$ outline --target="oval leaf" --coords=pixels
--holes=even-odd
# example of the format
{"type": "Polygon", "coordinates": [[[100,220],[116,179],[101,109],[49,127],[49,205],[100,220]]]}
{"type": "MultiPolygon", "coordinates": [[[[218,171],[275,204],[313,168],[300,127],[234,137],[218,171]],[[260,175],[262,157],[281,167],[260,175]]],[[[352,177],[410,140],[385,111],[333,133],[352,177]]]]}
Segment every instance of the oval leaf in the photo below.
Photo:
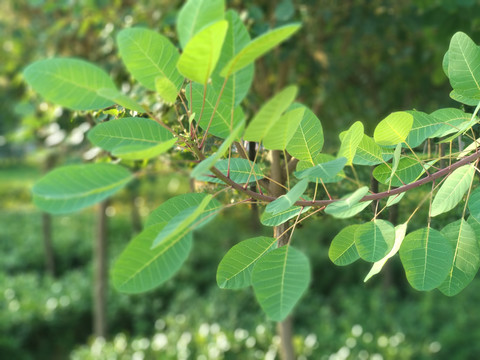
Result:
{"type": "Polygon", "coordinates": [[[354,262],[360,258],[357,249],[355,245],[355,231],[361,225],[350,225],[340,231],[334,238],[329,248],[329,252],[328,254],[330,259],[335,265],[342,266],[348,265],[354,262]]]}
{"type": "Polygon", "coordinates": [[[393,225],[389,222],[384,220],[376,219],[376,220],[360,225],[355,232],[355,243],[359,256],[366,261],[373,262],[378,261],[383,258],[393,247],[395,240],[395,231],[393,225]]]}
{"type": "Polygon", "coordinates": [[[266,211],[273,214],[277,214],[286,210],[292,206],[303,195],[306,190],[308,186],[308,179],[303,179],[298,183],[286,194],[279,197],[275,200],[266,206],[266,211]]]}
{"type": "Polygon", "coordinates": [[[241,242],[231,248],[223,258],[218,266],[216,278],[217,279],[217,283],[220,288],[237,289],[243,288],[251,285],[251,274],[254,266],[259,259],[271,250],[276,243],[277,239],[268,237],[255,237],[241,242]]]}
{"type": "Polygon", "coordinates": [[[337,218],[346,218],[351,217],[357,214],[367,207],[372,201],[359,202],[363,197],[368,194],[369,190],[366,186],[356,190],[354,193],[347,195],[339,200],[328,205],[325,209],[325,213],[333,216],[337,218]]]}
{"type": "Polygon", "coordinates": [[[179,72],[187,78],[201,84],[206,84],[217,64],[228,27],[228,21],[222,20],[208,26],[196,34],[187,44],[177,63],[177,68],[179,72]]]}
{"type": "Polygon", "coordinates": [[[52,59],[40,60],[28,66],[23,73],[25,79],[30,86],[47,100],[59,105],[75,110],[99,110],[114,105],[113,101],[96,93],[101,89],[107,88],[116,90],[115,85],[106,72],[100,68],[88,62],[79,59],[63,58],[54,58],[52,59]]]}
{"type": "MultiPolygon", "coordinates": [[[[231,180],[241,184],[249,183],[264,178],[264,175],[260,168],[258,164],[254,164],[250,161],[245,159],[239,158],[232,158],[218,161],[215,167],[222,172],[225,176],[229,176],[231,180]]],[[[224,183],[221,179],[216,178],[212,173],[208,171],[201,175],[195,178],[200,181],[204,181],[216,183],[224,183]]]]}
{"type": "Polygon", "coordinates": [[[404,240],[399,252],[402,264],[406,273],[407,279],[411,286],[417,290],[424,291],[432,290],[442,284],[446,278],[450,270],[450,266],[453,260],[453,252],[451,246],[446,238],[437,230],[430,228],[424,228],[413,232],[407,235],[404,240]]]}
{"type": "Polygon", "coordinates": [[[310,282],[310,266],[308,258],[301,252],[291,246],[286,245],[271,251],[259,259],[253,268],[252,277],[252,283],[256,298],[264,311],[270,319],[277,321],[281,321],[286,318],[307,288],[310,282]]]}
{"type": "Polygon", "coordinates": [[[54,214],[64,214],[73,212],[84,208],[99,202],[110,196],[125,186],[133,177],[131,173],[123,167],[111,164],[85,164],[81,165],[73,165],[61,167],[52,171],[39,180],[32,188],[33,198],[35,205],[47,212],[54,214]]]}
{"type": "Polygon", "coordinates": [[[341,142],[341,146],[337,156],[339,157],[343,157],[347,159],[346,165],[351,165],[356,153],[358,146],[362,140],[364,135],[364,128],[363,124],[359,121],[357,121],[343,134],[341,142]]]}
{"type": "Polygon", "coordinates": [[[471,165],[465,165],[455,170],[452,174],[451,173],[441,186],[434,198],[431,207],[431,216],[433,217],[453,209],[462,199],[464,195],[471,185],[475,171],[475,168],[471,165]]]}
{"type": "Polygon", "coordinates": [[[374,139],[377,144],[386,146],[395,145],[405,142],[406,139],[412,127],[413,123],[413,116],[406,112],[394,112],[381,121],[376,127],[374,133],[374,139]]]}

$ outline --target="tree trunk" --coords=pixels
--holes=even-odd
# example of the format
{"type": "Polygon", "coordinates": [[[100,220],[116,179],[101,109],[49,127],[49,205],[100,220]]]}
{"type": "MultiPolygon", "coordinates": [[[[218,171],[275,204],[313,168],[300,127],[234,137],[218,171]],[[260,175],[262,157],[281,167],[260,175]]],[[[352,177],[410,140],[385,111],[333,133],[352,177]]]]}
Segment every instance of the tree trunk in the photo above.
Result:
{"type": "MultiPolygon", "coordinates": [[[[277,323],[277,332],[281,339],[280,346],[280,358],[283,360],[294,360],[295,356],[293,344],[293,321],[291,315],[282,322],[277,323]]],[[[283,173],[286,167],[281,165],[280,153],[277,149],[271,152],[272,157],[271,174],[272,179],[280,184],[284,184],[284,178],[283,173]]],[[[282,224],[274,227],[274,236],[278,237],[282,234],[278,241],[278,247],[285,246],[288,242],[288,234],[283,234],[286,229],[286,224],[282,224]]],[[[273,181],[269,190],[273,196],[278,197],[285,193],[284,189],[273,181]]]]}
{"type": "Polygon", "coordinates": [[[108,259],[107,252],[108,222],[106,212],[108,205],[108,200],[99,203],[98,214],[97,234],[94,246],[94,292],[93,296],[94,306],[93,318],[94,330],[94,335],[98,337],[106,337],[107,333],[106,307],[108,288],[108,259]]]}
{"type": "MultiPolygon", "coordinates": [[[[46,272],[53,277],[55,276],[55,259],[53,243],[52,228],[52,216],[47,213],[42,213],[42,234],[44,247],[45,263],[46,272]]],[[[56,157],[53,153],[48,155],[44,164],[44,172],[46,173],[51,170],[54,166],[56,162],[56,157]]]]}

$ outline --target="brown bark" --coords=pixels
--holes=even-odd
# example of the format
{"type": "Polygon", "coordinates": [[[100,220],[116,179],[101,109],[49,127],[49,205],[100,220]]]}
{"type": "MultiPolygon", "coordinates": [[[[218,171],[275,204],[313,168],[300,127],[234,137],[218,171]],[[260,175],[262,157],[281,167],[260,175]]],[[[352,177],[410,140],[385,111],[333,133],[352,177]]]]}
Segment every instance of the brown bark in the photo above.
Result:
{"type": "Polygon", "coordinates": [[[94,306],[93,318],[94,330],[94,335],[100,337],[106,337],[107,332],[106,308],[108,288],[108,259],[107,254],[108,222],[106,212],[108,205],[108,201],[106,200],[99,204],[98,213],[97,235],[95,240],[94,249],[94,292],[93,296],[94,306]]]}
{"type": "MultiPolygon", "coordinates": [[[[280,346],[280,358],[283,360],[294,360],[295,356],[293,342],[293,321],[291,315],[284,320],[284,321],[277,323],[277,332],[281,339],[280,346]]],[[[285,191],[279,184],[284,184],[284,178],[283,174],[285,170],[285,166],[282,166],[280,156],[280,152],[277,150],[272,151],[271,177],[274,181],[271,182],[269,189],[273,196],[278,197],[282,195],[285,191]]],[[[279,237],[278,242],[278,247],[286,245],[289,239],[288,234],[283,234],[286,228],[286,224],[282,224],[274,227],[274,236],[279,237]]]]}

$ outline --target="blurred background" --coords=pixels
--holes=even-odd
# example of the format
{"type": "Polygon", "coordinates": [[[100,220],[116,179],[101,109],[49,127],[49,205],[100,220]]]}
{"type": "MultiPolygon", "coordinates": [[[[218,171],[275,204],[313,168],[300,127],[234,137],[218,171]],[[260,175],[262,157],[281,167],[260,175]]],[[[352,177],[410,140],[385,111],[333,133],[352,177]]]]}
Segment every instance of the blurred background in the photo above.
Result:
{"type": "MultiPolygon", "coordinates": [[[[131,82],[116,52],[115,37],[120,29],[133,26],[152,27],[175,41],[175,19],[182,0],[1,0],[0,5],[0,358],[7,359],[277,359],[278,343],[274,324],[265,318],[249,289],[236,292],[217,289],[215,279],[216,267],[227,249],[257,231],[247,209],[230,209],[195,235],[195,247],[187,263],[174,278],[153,292],[134,296],[117,293],[108,283],[108,274],[95,270],[111,264],[132,237],[141,230],[144,217],[169,197],[188,191],[191,186],[182,165],[165,157],[155,163],[156,175],[147,176],[113,198],[103,209],[92,208],[70,216],[49,216],[38,211],[31,203],[30,189],[35,180],[54,166],[94,158],[84,137],[92,122],[85,114],[70,112],[45,102],[25,86],[20,71],[34,60],[55,56],[71,56],[90,60],[108,71],[122,89],[130,89],[131,82]]],[[[256,78],[244,109],[251,115],[267,99],[286,84],[299,83],[299,100],[314,110],[326,130],[325,152],[335,152],[339,145],[338,133],[357,120],[364,122],[367,134],[372,134],[375,124],[392,111],[414,109],[431,112],[441,107],[460,107],[449,98],[450,87],[440,64],[454,32],[465,31],[476,43],[480,43],[480,2],[476,0],[343,0],[261,0],[227,1],[228,7],[238,9],[254,37],[272,27],[293,21],[302,21],[302,30],[286,43],[256,63],[256,78]]],[[[314,270],[312,286],[294,311],[294,344],[300,359],[471,359],[480,353],[480,313],[475,309],[480,299],[480,283],[477,279],[457,297],[447,298],[438,292],[420,293],[409,288],[398,257],[380,274],[366,284],[362,283],[370,265],[363,263],[343,268],[335,267],[328,259],[328,245],[335,234],[348,223],[317,218],[298,230],[294,238],[309,256],[314,270]]],[[[415,199],[407,196],[396,214],[400,223],[414,207],[415,199]]],[[[260,230],[270,235],[270,227],[260,230]]]]}

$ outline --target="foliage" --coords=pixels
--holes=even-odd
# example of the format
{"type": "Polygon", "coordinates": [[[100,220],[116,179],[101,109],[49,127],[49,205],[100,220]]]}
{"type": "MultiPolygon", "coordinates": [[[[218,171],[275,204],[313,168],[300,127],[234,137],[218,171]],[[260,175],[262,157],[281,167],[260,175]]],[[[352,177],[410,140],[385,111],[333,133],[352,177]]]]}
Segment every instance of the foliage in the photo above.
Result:
{"type": "MultiPolygon", "coordinates": [[[[462,230],[441,232],[432,227],[430,219],[453,209],[466,197],[467,204],[474,182],[474,162],[478,163],[480,151],[470,146],[471,153],[457,153],[452,140],[476,142],[473,126],[477,124],[480,95],[479,79],[480,49],[466,34],[459,32],[453,36],[442,66],[453,88],[451,97],[467,105],[479,103],[473,114],[459,116],[417,114],[405,111],[394,112],[379,122],[373,133],[373,142],[366,140],[362,123],[358,121],[340,136],[341,146],[336,158],[328,160],[310,153],[322,150],[323,127],[309,125],[312,119],[307,110],[293,104],[298,91],[297,86],[287,86],[263,104],[242,131],[244,116],[239,97],[222,98],[228,79],[252,64],[258,58],[298,31],[299,24],[285,24],[246,42],[242,35],[246,26],[231,13],[226,17],[208,13],[211,3],[189,0],[180,12],[177,27],[183,50],[180,56],[168,39],[149,34],[155,46],[140,47],[132,57],[126,50],[125,36],[118,36],[119,47],[124,47],[122,58],[127,69],[143,84],[155,85],[161,108],[157,112],[149,104],[120,93],[104,71],[90,63],[68,58],[41,60],[30,65],[23,73],[28,84],[45,99],[73,109],[99,111],[115,103],[119,112],[113,126],[101,124],[109,137],[118,137],[118,128],[127,128],[131,136],[121,136],[120,144],[110,141],[95,141],[95,129],[89,139],[106,151],[103,162],[111,160],[114,164],[91,164],[56,169],[38,182],[33,191],[38,206],[53,213],[66,213],[91,205],[125,186],[132,176],[124,167],[135,169],[130,159],[152,158],[151,147],[160,147],[163,152],[173,146],[172,137],[177,141],[172,151],[186,151],[201,164],[193,176],[198,180],[220,183],[219,188],[209,187],[200,202],[186,201],[187,207],[175,205],[180,198],[172,198],[159,222],[149,226],[133,240],[113,267],[114,283],[120,291],[137,292],[146,291],[166,280],[188,256],[191,248],[191,233],[203,223],[206,217],[213,218],[221,209],[217,206],[209,207],[214,199],[234,198],[227,191],[234,189],[246,196],[236,203],[272,203],[266,210],[267,216],[282,215],[275,225],[285,224],[276,236],[278,248],[258,253],[256,247],[242,246],[239,255],[227,254],[222,266],[233,269],[239,259],[244,259],[241,268],[246,269],[255,262],[244,283],[252,285],[256,298],[269,318],[280,321],[286,318],[307,288],[310,281],[310,265],[307,257],[292,244],[292,235],[297,225],[321,210],[335,218],[350,218],[367,209],[363,216],[372,220],[341,234],[343,238],[335,242],[331,255],[336,263],[347,264],[358,258],[374,263],[393,256],[392,248],[398,249],[408,282],[417,290],[441,289],[450,296],[466,286],[478,268],[479,246],[465,245],[462,230]],[[432,190],[404,222],[406,227],[419,208],[425,203],[430,205],[429,218],[425,219],[426,227],[397,238],[393,224],[381,218],[386,207],[382,200],[394,195],[410,192],[427,183],[432,183],[432,190]],[[362,184],[353,165],[362,166],[354,160],[361,145],[364,152],[381,165],[374,171],[375,178],[385,185],[384,191],[377,192],[362,184]],[[419,144],[450,143],[450,154],[423,152],[419,144]],[[349,180],[356,186],[348,195],[341,183],[332,197],[325,184],[349,180]],[[188,26],[183,16],[195,2],[200,17],[188,26]],[[172,134],[169,138],[153,135],[148,120],[172,134]],[[243,141],[259,143],[255,157],[249,157],[243,141]],[[283,216],[285,212],[295,212],[296,218],[290,227],[286,222],[292,216],[283,216]],[[295,147],[301,155],[296,160],[286,151],[295,147]],[[307,132],[317,130],[299,142],[297,132],[307,132]],[[284,183],[287,193],[281,198],[276,188],[284,183]],[[448,159],[451,165],[437,168],[434,164],[448,159]],[[215,145],[221,144],[218,154],[208,159],[215,145]],[[138,71],[147,62],[152,72],[138,71]],[[308,162],[293,171],[298,159],[308,162]],[[256,191],[242,184],[256,183],[256,191]],[[134,132],[127,122],[134,122],[138,129],[134,132]],[[391,161],[383,159],[394,148],[391,161]],[[267,150],[272,150],[272,160],[268,162],[267,150]],[[147,148],[138,142],[154,142],[147,148]],[[176,68],[165,66],[176,61],[176,68]],[[445,281],[456,284],[454,290],[445,281]],[[370,215],[369,203],[375,204],[370,215]]],[[[230,89],[235,94],[247,94],[250,81],[235,81],[230,89]]],[[[149,166],[145,160],[141,172],[148,172],[149,166]]],[[[467,215],[465,209],[460,220],[463,225],[467,215]]]]}

